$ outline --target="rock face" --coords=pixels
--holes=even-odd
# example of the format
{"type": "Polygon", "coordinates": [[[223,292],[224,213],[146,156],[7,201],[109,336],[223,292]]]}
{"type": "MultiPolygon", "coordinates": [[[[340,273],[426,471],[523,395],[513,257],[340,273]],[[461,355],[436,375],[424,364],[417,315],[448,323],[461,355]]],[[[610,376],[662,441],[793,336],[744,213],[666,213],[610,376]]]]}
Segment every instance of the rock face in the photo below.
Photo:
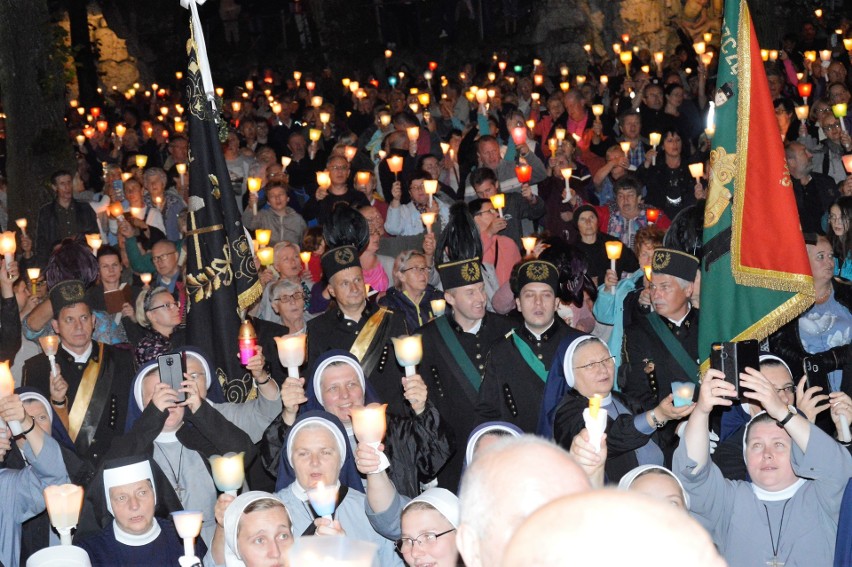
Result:
{"type": "Polygon", "coordinates": [[[544,62],[551,67],[564,60],[573,68],[578,70],[585,67],[587,59],[581,45],[590,44],[597,57],[612,55],[612,44],[622,42],[621,34],[630,34],[630,44],[653,51],[664,51],[668,53],[678,42],[678,29],[697,42],[704,32],[712,32],[717,39],[721,25],[723,0],[545,0],[536,11],[529,43],[534,45],[544,62]]]}
{"type": "MultiPolygon", "coordinates": [[[[111,89],[114,85],[122,92],[130,88],[136,82],[140,81],[140,71],[135,58],[129,54],[125,40],[117,36],[114,31],[109,28],[105,19],[99,8],[95,3],[90,3],[88,16],[91,38],[99,53],[98,62],[98,72],[100,76],[100,83],[104,88],[111,89]]],[[[76,81],[68,86],[72,98],[76,97],[77,91],[76,81]]],[[[67,31],[69,31],[69,25],[67,18],[58,23],[67,31]]],[[[69,59],[68,66],[73,67],[73,61],[69,59]]]]}

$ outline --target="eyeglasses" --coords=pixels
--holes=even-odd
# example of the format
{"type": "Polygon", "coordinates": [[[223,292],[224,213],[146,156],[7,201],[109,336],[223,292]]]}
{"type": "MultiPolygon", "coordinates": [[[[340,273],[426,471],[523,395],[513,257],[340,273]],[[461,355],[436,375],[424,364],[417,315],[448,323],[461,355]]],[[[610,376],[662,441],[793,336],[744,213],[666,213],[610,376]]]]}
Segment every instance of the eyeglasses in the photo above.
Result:
{"type": "Polygon", "coordinates": [[[291,303],[295,303],[304,300],[304,295],[302,292],[298,292],[291,295],[282,295],[278,297],[273,299],[273,302],[291,303]]]}
{"type": "Polygon", "coordinates": [[[147,311],[149,312],[164,308],[168,310],[176,309],[180,306],[179,305],[178,303],[170,302],[154,307],[150,307],[147,311]]]}
{"type": "Polygon", "coordinates": [[[793,394],[795,390],[795,385],[791,383],[792,384],[788,384],[781,388],[775,388],[775,391],[779,393],[785,392],[789,394],[793,394]]]}
{"type": "Polygon", "coordinates": [[[175,251],[167,253],[152,257],[152,261],[155,263],[159,263],[163,261],[169,257],[170,256],[177,253],[178,252],[175,251]]]}
{"type": "Polygon", "coordinates": [[[613,355],[609,357],[599,361],[591,362],[585,365],[579,366],[574,367],[575,370],[595,370],[599,368],[608,369],[614,367],[615,363],[613,355]]]}
{"type": "Polygon", "coordinates": [[[829,214],[828,218],[830,222],[842,221],[846,222],[848,220],[842,215],[835,215],[829,214]]]}
{"type": "Polygon", "coordinates": [[[427,267],[413,266],[408,268],[400,270],[403,274],[410,271],[414,271],[418,273],[424,274],[429,272],[431,270],[427,267]]]}
{"type": "Polygon", "coordinates": [[[488,209],[486,210],[482,210],[477,213],[473,216],[477,216],[485,214],[497,214],[497,210],[493,209],[488,209]]]}
{"type": "Polygon", "coordinates": [[[438,538],[451,532],[455,531],[455,527],[451,529],[441,533],[427,532],[422,534],[415,538],[401,538],[395,541],[395,545],[398,550],[403,553],[413,548],[415,541],[420,548],[427,547],[433,545],[438,538]]]}
{"type": "Polygon", "coordinates": [[[329,170],[336,171],[344,171],[349,170],[349,166],[345,166],[339,165],[341,166],[332,166],[328,167],[329,170]]]}
{"type": "Polygon", "coordinates": [[[840,129],[840,125],[837,123],[833,123],[835,124],[831,124],[824,126],[823,125],[823,130],[828,131],[834,131],[840,129]]]}

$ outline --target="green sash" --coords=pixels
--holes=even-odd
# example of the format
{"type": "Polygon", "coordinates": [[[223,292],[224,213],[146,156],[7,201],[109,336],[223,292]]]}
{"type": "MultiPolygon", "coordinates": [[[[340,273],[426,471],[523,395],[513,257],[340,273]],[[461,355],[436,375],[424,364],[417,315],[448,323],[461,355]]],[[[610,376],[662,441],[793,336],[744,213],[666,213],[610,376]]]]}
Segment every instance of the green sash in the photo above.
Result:
{"type": "Polygon", "coordinates": [[[652,328],[656,334],[662,341],[675,360],[691,381],[697,384],[699,368],[697,363],[690,356],[658,314],[652,312],[646,316],[652,328]]]}
{"type": "Polygon", "coordinates": [[[510,333],[515,346],[526,363],[541,380],[546,383],[547,381],[548,372],[543,363],[534,353],[530,346],[517,335],[513,329],[510,333]]]}
{"type": "Polygon", "coordinates": [[[478,393],[481,383],[481,377],[475,366],[466,353],[455,335],[448,322],[446,315],[436,318],[436,325],[440,334],[453,358],[460,368],[467,379],[478,393]]]}

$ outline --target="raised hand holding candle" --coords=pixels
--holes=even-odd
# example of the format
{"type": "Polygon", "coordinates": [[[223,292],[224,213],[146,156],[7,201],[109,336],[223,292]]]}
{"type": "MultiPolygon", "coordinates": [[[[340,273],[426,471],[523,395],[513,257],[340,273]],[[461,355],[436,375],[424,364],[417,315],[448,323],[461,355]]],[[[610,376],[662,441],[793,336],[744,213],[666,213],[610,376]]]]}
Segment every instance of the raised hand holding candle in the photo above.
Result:
{"type": "Polygon", "coordinates": [[[32,295],[37,295],[37,282],[39,278],[40,274],[40,268],[27,268],[27,274],[31,282],[32,286],[32,295]]]}
{"type": "Polygon", "coordinates": [[[271,240],[272,233],[272,229],[256,229],[255,233],[258,244],[262,247],[268,246],[271,240]]]}
{"type": "Polygon", "coordinates": [[[612,241],[607,241],[605,244],[606,253],[611,262],[611,268],[614,273],[616,270],[616,261],[621,257],[623,249],[623,243],[619,240],[612,241]]]}
{"type": "Polygon", "coordinates": [[[586,428],[589,434],[589,442],[595,447],[596,453],[600,453],[601,449],[602,437],[605,431],[607,422],[607,412],[601,408],[602,398],[599,394],[596,394],[589,399],[589,407],[583,410],[583,416],[586,428]]]}
{"type": "Polygon", "coordinates": [[[395,155],[387,158],[387,164],[389,169],[395,176],[395,180],[398,180],[398,174],[402,171],[403,165],[403,160],[402,156],[395,155]]]}
{"type": "Polygon", "coordinates": [[[531,179],[532,171],[532,167],[527,164],[522,164],[515,167],[516,176],[521,184],[529,183],[531,179]]]}
{"type": "Polygon", "coordinates": [[[54,378],[56,375],[55,357],[58,351],[59,341],[59,337],[56,335],[46,335],[38,338],[39,343],[44,353],[49,359],[51,367],[51,374],[54,378]]]}
{"type": "MultiPolygon", "coordinates": [[[[651,132],[649,135],[649,141],[651,145],[653,150],[656,151],[658,146],[661,141],[661,133],[657,132],[651,132]]],[[[652,165],[655,165],[656,161],[656,155],[652,159],[652,165]]]]}
{"type": "Polygon", "coordinates": [[[446,300],[442,299],[436,299],[430,301],[430,305],[432,313],[435,318],[443,316],[445,312],[446,304],[446,300]]]}
{"type": "Polygon", "coordinates": [[[428,208],[432,209],[433,203],[433,195],[437,194],[438,185],[438,181],[431,179],[427,179],[423,181],[423,183],[425,192],[428,196],[428,208]]]}
{"type": "MultiPolygon", "coordinates": [[[[250,192],[256,194],[261,189],[262,183],[262,179],[258,177],[249,177],[247,180],[247,187],[250,192]]],[[[257,215],[257,205],[255,200],[252,207],[252,211],[254,215],[257,215]]]]}
{"type": "Polygon", "coordinates": [[[535,248],[538,239],[534,236],[521,237],[523,247],[527,255],[532,255],[535,248]]]}
{"type": "Polygon", "coordinates": [[[72,545],[72,540],[71,530],[77,526],[83,501],[84,491],[83,487],[69,484],[47,486],[43,492],[45,502],[50,521],[59,534],[62,545],[72,545]]]}
{"type": "Polygon", "coordinates": [[[194,540],[199,536],[203,521],[203,513],[199,511],[184,511],[171,512],[173,523],[184,544],[184,554],[180,559],[180,565],[192,565],[201,561],[194,554],[194,540]]]}
{"type": "MultiPolygon", "coordinates": [[[[4,398],[13,394],[14,393],[15,385],[14,379],[11,373],[8,361],[2,361],[0,364],[0,399],[4,398]]],[[[11,421],[7,423],[14,436],[20,435],[23,431],[20,422],[16,421],[11,421]]],[[[2,424],[2,419],[0,419],[0,424],[2,424]]]]}
{"type": "Polygon", "coordinates": [[[405,368],[406,377],[416,374],[416,365],[419,364],[422,358],[422,342],[421,335],[417,334],[412,336],[394,337],[392,339],[395,353],[398,363],[405,368]]]}
{"type": "Polygon", "coordinates": [[[16,224],[24,235],[26,235],[26,229],[28,224],[28,220],[25,218],[20,218],[15,221],[16,224]]]}
{"type": "Polygon", "coordinates": [[[260,247],[257,251],[257,255],[263,267],[267,267],[273,264],[274,260],[274,249],[271,247],[260,247]]]}
{"type": "Polygon", "coordinates": [[[427,233],[430,234],[432,233],[432,227],[436,219],[437,214],[433,212],[426,212],[421,214],[421,219],[427,230],[427,233]]]}
{"type": "Polygon", "coordinates": [[[223,455],[214,455],[210,457],[211,470],[214,482],[217,488],[221,491],[232,496],[237,496],[237,492],[242,486],[245,478],[244,457],[244,452],[236,453],[230,452],[223,455]]]}
{"type": "MultiPolygon", "coordinates": [[[[6,266],[7,271],[9,266],[14,260],[14,256],[16,249],[16,237],[14,232],[10,231],[7,231],[0,234],[0,253],[3,254],[6,266]]],[[[7,277],[11,279],[11,275],[7,277]]]]}
{"type": "Polygon", "coordinates": [[[299,367],[304,364],[306,354],[305,351],[306,340],[307,336],[304,334],[296,334],[279,337],[274,337],[277,347],[280,364],[287,369],[289,378],[299,378],[299,367]]]}
{"type": "Polygon", "coordinates": [[[152,274],[150,273],[144,273],[140,274],[140,279],[145,287],[149,286],[152,280],[152,274]]]}
{"type": "Polygon", "coordinates": [[[240,363],[244,366],[248,364],[250,358],[256,354],[257,336],[254,328],[250,321],[244,320],[239,329],[239,336],[238,340],[239,344],[239,349],[240,363]]]}
{"type": "Polygon", "coordinates": [[[490,198],[491,202],[495,209],[497,209],[500,218],[503,218],[503,209],[505,206],[505,195],[502,193],[497,193],[490,198]]]}
{"type": "Polygon", "coordinates": [[[389,460],[385,454],[377,450],[386,432],[386,412],[387,404],[370,403],[366,406],[351,409],[351,417],[353,432],[358,441],[372,447],[379,455],[379,463],[377,469],[367,474],[375,474],[386,470],[390,465],[389,460]]]}
{"type": "Polygon", "coordinates": [[[309,263],[311,259],[312,253],[309,251],[303,251],[299,253],[301,261],[304,265],[304,269],[307,271],[309,268],[309,263]]]}
{"type": "Polygon", "coordinates": [[[675,381],[671,384],[673,396],[673,403],[676,408],[688,406],[692,404],[695,386],[695,384],[691,382],[681,382],[675,381]]]}
{"type": "Polygon", "coordinates": [[[838,103],[832,106],[832,111],[835,117],[837,117],[840,123],[841,129],[844,133],[846,130],[844,117],[845,118],[847,114],[847,103],[838,103]]]}
{"type": "Polygon", "coordinates": [[[704,163],[694,163],[689,165],[689,170],[691,174],[696,180],[702,178],[704,175],[704,163]]]}
{"type": "Polygon", "coordinates": [[[315,488],[307,490],[308,497],[311,505],[318,516],[333,522],[333,514],[336,508],[337,490],[334,485],[327,486],[320,480],[315,488]]]}

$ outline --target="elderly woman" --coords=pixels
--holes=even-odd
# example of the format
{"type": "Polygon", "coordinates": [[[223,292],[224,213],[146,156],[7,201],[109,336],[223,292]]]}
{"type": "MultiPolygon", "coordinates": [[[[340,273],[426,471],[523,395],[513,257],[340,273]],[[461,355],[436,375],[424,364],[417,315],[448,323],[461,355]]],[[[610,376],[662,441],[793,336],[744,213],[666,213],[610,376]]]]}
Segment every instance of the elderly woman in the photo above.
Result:
{"type": "MultiPolygon", "coordinates": [[[[751,420],[744,434],[744,458],[751,482],[725,480],[718,468],[710,459],[710,441],[708,435],[710,415],[717,407],[731,406],[738,393],[736,387],[725,381],[723,372],[711,369],[704,374],[696,407],[687,423],[680,445],[675,452],[672,469],[690,496],[690,511],[710,532],[714,542],[730,565],[832,565],[841,497],[852,472],[852,458],[847,450],[784,403],[773,384],[759,371],[749,368],[740,377],[741,396],[750,402],[758,402],[765,410],[751,420]]],[[[832,418],[839,419],[840,413],[850,418],[852,407],[845,403],[832,407],[832,418]]]]}
{"type": "Polygon", "coordinates": [[[304,289],[298,284],[288,279],[282,279],[270,286],[271,308],[279,318],[280,322],[287,330],[287,335],[306,331],[304,300],[305,296],[304,289]]]}
{"type": "Polygon", "coordinates": [[[565,377],[569,390],[556,409],[553,430],[554,440],[568,450],[573,440],[584,428],[583,410],[589,407],[589,400],[597,395],[601,398],[601,411],[607,411],[607,458],[605,466],[607,478],[612,482],[618,482],[625,473],[639,465],[647,464],[664,465],[665,456],[659,444],[660,440],[656,433],[662,423],[686,417],[693,410],[693,405],[675,409],[671,393],[655,408],[644,408],[631,399],[618,392],[613,391],[615,367],[614,358],[605,343],[594,337],[587,335],[576,339],[570,344],[562,361],[565,377]]]}
{"type": "Polygon", "coordinates": [[[146,329],[146,333],[136,344],[134,348],[135,364],[139,367],[161,355],[185,344],[186,338],[178,303],[170,292],[164,287],[148,288],[145,293],[140,293],[137,298],[135,315],[137,323],[146,329]]]}
{"type": "Polygon", "coordinates": [[[229,567],[267,567],[271,565],[285,565],[288,551],[294,540],[289,512],[281,501],[272,494],[260,491],[249,491],[235,497],[225,494],[220,495],[216,508],[216,519],[217,525],[209,557],[218,565],[229,567]]]}
{"type": "MultiPolygon", "coordinates": [[[[335,416],[344,424],[351,446],[356,443],[351,423],[351,410],[378,400],[372,389],[366,382],[363,371],[356,357],[347,351],[330,350],[317,359],[310,383],[304,388],[304,379],[288,378],[282,387],[283,412],[266,431],[261,449],[263,458],[269,472],[274,472],[273,466],[277,466],[282,443],[303,404],[306,410],[322,408],[335,416]]],[[[390,469],[389,474],[400,493],[413,496],[419,493],[421,484],[432,480],[447,461],[453,449],[451,434],[434,405],[428,399],[427,388],[419,375],[402,378],[401,383],[411,409],[403,416],[388,414],[384,453],[390,469]]],[[[281,487],[286,480],[280,477],[281,469],[279,465],[277,487],[281,487]]]]}
{"type": "Polygon", "coordinates": [[[435,317],[431,307],[431,301],[438,299],[443,299],[443,293],[428,283],[431,266],[431,258],[427,258],[425,254],[416,250],[408,250],[398,255],[395,261],[393,270],[394,284],[378,302],[382,306],[404,315],[407,328],[412,332],[431,320],[435,317]]]}
{"type": "MultiPolygon", "coordinates": [[[[828,395],[832,405],[842,401],[848,402],[852,389],[852,314],[852,287],[845,281],[834,278],[835,260],[831,244],[823,235],[806,234],[805,240],[815,288],[815,302],[810,308],[771,336],[769,340],[771,351],[783,358],[790,368],[802,368],[806,358],[827,372],[827,380],[821,387],[828,386],[829,391],[819,392],[828,395]]],[[[832,422],[824,413],[817,421],[817,425],[831,435],[835,430],[832,422]]]]}
{"type": "MultiPolygon", "coordinates": [[[[354,487],[342,483],[341,472],[347,466],[352,467],[352,458],[342,425],[336,417],[326,412],[307,412],[295,422],[287,437],[285,450],[282,455],[287,466],[291,467],[295,478],[289,485],[277,491],[276,495],[285,505],[290,513],[293,533],[297,535],[345,535],[349,538],[371,542],[378,547],[378,563],[384,567],[401,566],[402,562],[396,554],[392,543],[374,531],[365,513],[365,498],[360,486],[354,487]],[[338,488],[337,504],[330,520],[317,514],[310,501],[311,491],[321,486],[338,488]]],[[[361,484],[356,480],[353,484],[361,484]]]]}
{"type": "MultiPolygon", "coordinates": [[[[273,266],[279,277],[278,281],[287,280],[300,286],[302,290],[303,310],[307,311],[307,307],[310,302],[311,292],[311,286],[310,273],[305,270],[300,258],[300,249],[297,244],[285,241],[277,243],[273,250],[273,266]]],[[[270,283],[264,291],[257,314],[259,318],[273,322],[279,322],[279,316],[274,310],[271,304],[272,296],[272,284],[270,283]]]]}

